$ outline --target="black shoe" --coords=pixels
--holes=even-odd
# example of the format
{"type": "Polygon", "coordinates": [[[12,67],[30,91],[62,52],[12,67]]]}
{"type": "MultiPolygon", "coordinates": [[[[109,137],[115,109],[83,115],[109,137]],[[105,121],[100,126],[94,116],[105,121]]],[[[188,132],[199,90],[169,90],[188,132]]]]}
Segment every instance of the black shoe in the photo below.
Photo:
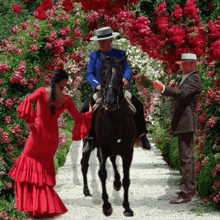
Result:
{"type": "Polygon", "coordinates": [[[143,149],[151,150],[149,149],[151,149],[151,145],[149,141],[146,136],[147,135],[144,135],[140,137],[142,145],[143,145],[143,149]]]}
{"type": "Polygon", "coordinates": [[[83,142],[83,153],[87,153],[87,152],[91,151],[92,141],[92,139],[84,139],[83,142]]]}

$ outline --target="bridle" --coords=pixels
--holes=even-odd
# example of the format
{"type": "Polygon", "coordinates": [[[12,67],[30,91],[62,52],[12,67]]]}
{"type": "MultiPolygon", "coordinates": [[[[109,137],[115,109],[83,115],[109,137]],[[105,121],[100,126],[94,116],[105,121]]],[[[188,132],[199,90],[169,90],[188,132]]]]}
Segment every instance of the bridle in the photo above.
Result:
{"type": "MultiPolygon", "coordinates": [[[[117,109],[119,109],[122,105],[124,101],[124,97],[123,99],[120,104],[119,102],[120,88],[116,88],[115,84],[114,86],[112,80],[113,79],[111,79],[109,84],[107,88],[110,89],[108,88],[113,88],[115,89],[117,93],[116,97],[117,101],[117,109]]],[[[102,88],[103,99],[103,103],[102,104],[105,109],[106,109],[106,89],[102,88]]],[[[112,76],[113,76],[118,73],[116,73],[116,68],[114,67],[112,67],[112,76]]],[[[106,74],[109,69],[108,68],[105,72],[104,77],[106,77],[106,74]]]]}

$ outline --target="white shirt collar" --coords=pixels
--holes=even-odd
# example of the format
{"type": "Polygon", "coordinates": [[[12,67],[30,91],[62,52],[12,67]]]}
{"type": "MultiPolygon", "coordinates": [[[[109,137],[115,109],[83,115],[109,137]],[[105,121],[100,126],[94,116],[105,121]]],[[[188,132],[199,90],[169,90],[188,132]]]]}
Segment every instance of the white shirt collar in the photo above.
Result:
{"type": "Polygon", "coordinates": [[[191,72],[183,75],[184,79],[185,78],[187,77],[194,72],[196,71],[193,71],[191,72]]]}

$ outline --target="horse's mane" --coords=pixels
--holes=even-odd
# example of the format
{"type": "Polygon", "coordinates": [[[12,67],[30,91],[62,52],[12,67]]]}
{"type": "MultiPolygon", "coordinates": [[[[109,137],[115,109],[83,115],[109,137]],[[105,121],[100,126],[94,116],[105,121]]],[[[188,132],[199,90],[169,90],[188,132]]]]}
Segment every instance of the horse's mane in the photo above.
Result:
{"type": "Polygon", "coordinates": [[[123,75],[123,71],[122,66],[115,57],[106,56],[105,59],[102,59],[102,63],[100,71],[100,77],[101,85],[104,89],[105,84],[105,80],[107,82],[109,82],[111,78],[111,74],[108,74],[112,72],[110,70],[114,67],[117,71],[117,72],[121,73],[120,76],[122,79],[123,75]]]}

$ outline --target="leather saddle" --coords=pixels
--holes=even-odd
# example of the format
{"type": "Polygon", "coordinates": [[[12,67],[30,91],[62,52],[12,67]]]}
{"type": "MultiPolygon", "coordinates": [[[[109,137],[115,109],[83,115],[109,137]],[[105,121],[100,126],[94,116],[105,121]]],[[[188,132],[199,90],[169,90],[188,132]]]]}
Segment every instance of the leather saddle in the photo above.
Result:
{"type": "MultiPolygon", "coordinates": [[[[132,95],[129,91],[125,90],[124,95],[125,98],[127,102],[130,109],[132,110],[133,114],[137,113],[136,112],[136,109],[134,105],[133,105],[131,101],[132,95]]],[[[96,102],[94,110],[95,111],[101,103],[102,101],[102,93],[103,92],[100,91],[96,92],[93,96],[93,98],[95,101],[96,102]]]]}

